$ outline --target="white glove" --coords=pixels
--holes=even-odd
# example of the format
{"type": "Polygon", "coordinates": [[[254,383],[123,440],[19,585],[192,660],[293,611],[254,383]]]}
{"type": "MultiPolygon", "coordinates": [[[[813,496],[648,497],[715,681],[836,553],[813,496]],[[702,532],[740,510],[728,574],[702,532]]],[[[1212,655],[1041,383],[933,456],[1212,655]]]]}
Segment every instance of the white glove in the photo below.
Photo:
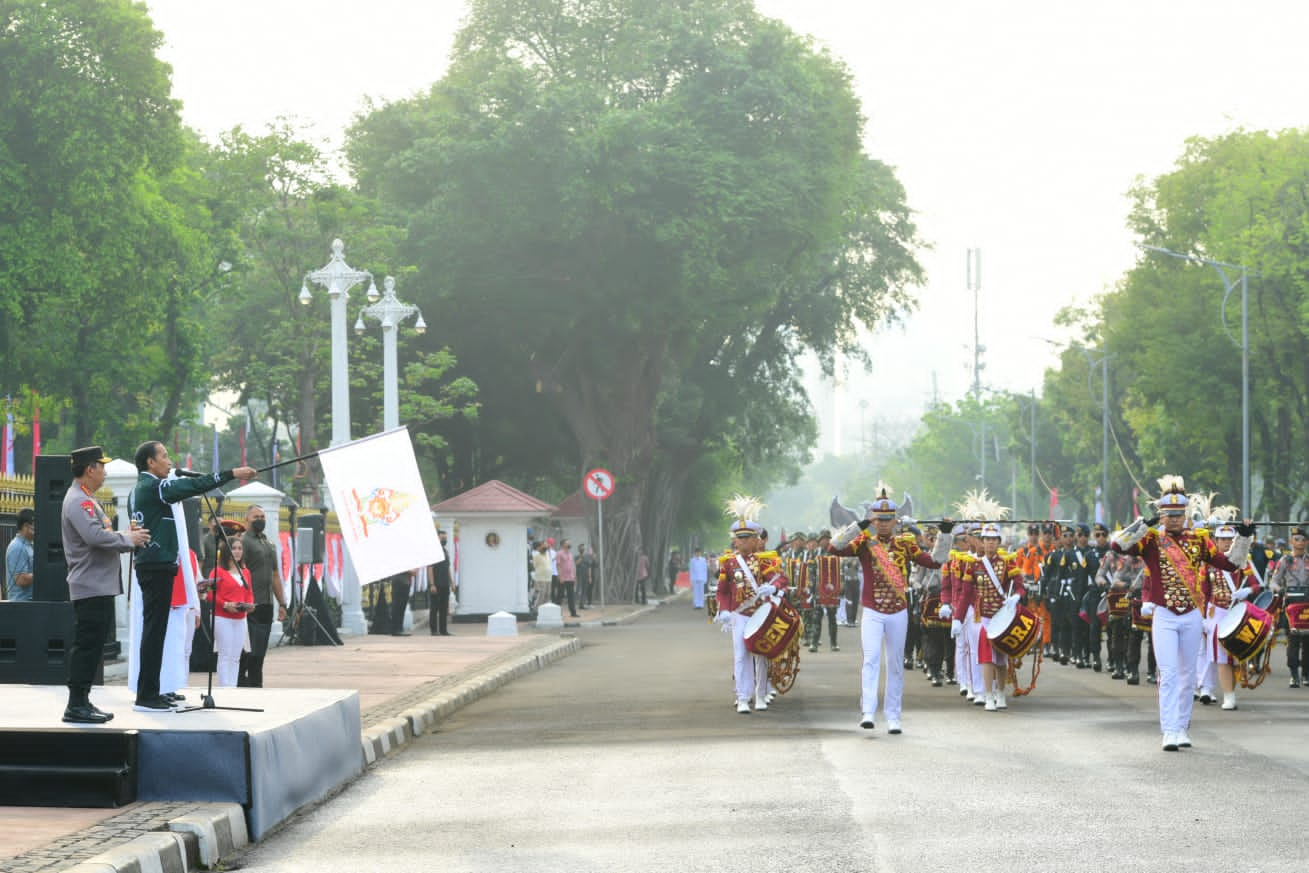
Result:
{"type": "Polygon", "coordinates": [[[1142,617],[1148,617],[1152,616],[1156,605],[1152,602],[1146,602],[1141,605],[1140,613],[1142,617]]]}
{"type": "Polygon", "coordinates": [[[715,615],[714,622],[725,625],[730,625],[732,617],[732,612],[721,608],[715,615]]]}
{"type": "Polygon", "coordinates": [[[1013,594],[1006,598],[1005,605],[1006,607],[1010,607],[1015,605],[1019,603],[1021,599],[1021,596],[1017,594],[1013,594]]]}
{"type": "Polygon", "coordinates": [[[760,598],[769,597],[776,593],[776,586],[767,583],[758,587],[757,593],[760,598]]]}
{"type": "Polygon", "coordinates": [[[1237,601],[1243,601],[1250,597],[1252,589],[1243,587],[1235,591],[1232,598],[1237,601]]]}
{"type": "Polygon", "coordinates": [[[942,619],[951,619],[952,615],[952,608],[950,604],[943,604],[939,607],[938,616],[942,619]]]}
{"type": "Polygon", "coordinates": [[[951,638],[958,638],[962,633],[963,628],[962,623],[959,619],[953,619],[951,625],[951,638]]]}

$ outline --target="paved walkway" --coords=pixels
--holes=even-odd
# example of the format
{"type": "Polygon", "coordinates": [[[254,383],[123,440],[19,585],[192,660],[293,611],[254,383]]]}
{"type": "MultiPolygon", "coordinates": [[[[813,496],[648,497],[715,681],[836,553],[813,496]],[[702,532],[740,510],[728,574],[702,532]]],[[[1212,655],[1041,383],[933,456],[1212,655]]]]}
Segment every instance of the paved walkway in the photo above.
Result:
{"type": "MultiPolygon", "coordinates": [[[[627,621],[658,607],[653,599],[648,606],[623,604],[585,610],[578,619],[567,619],[563,630],[538,631],[532,623],[520,622],[518,637],[487,637],[484,624],[451,624],[452,637],[431,635],[425,611],[415,612],[412,636],[375,635],[344,637],[344,646],[283,646],[270,649],[265,671],[266,688],[347,688],[359,691],[363,732],[360,738],[368,764],[450,713],[519,676],[579,649],[584,635],[627,621]]],[[[0,815],[0,873],[49,873],[74,869],[82,873],[112,873],[119,870],[192,869],[201,861],[212,867],[215,858],[206,858],[203,834],[200,847],[164,836],[184,818],[226,819],[226,804],[140,802],[116,809],[34,807],[6,808],[0,815]],[[175,850],[191,856],[186,867],[170,865],[163,852],[175,850]],[[160,846],[159,858],[153,856],[152,844],[160,846]]],[[[206,674],[192,674],[187,696],[195,701],[205,686],[206,674]]],[[[123,684],[124,666],[107,665],[107,682],[123,684]]],[[[672,601],[688,609],[690,597],[683,591],[672,601]]],[[[222,706],[222,689],[215,689],[215,701],[222,706]]]]}

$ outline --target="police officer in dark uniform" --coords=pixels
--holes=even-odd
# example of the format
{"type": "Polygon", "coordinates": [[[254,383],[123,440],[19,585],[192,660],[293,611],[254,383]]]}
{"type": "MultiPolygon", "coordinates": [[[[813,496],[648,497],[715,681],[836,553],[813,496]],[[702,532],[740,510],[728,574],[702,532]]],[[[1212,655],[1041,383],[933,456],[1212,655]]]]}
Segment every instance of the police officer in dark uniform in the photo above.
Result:
{"type": "Polygon", "coordinates": [[[1076,632],[1081,599],[1086,589],[1086,578],[1080,555],[1076,550],[1075,531],[1072,525],[1063,525],[1059,547],[1049,554],[1043,567],[1043,594],[1052,618],[1052,642],[1058,662],[1067,665],[1084,647],[1084,639],[1079,645],[1076,632]]]}
{"type": "Polygon", "coordinates": [[[1283,596],[1283,617],[1289,619],[1287,643],[1287,665],[1290,672],[1289,688],[1299,688],[1305,680],[1301,673],[1302,668],[1309,666],[1309,632],[1296,629],[1299,613],[1303,610],[1309,610],[1309,531],[1301,525],[1291,531],[1290,551],[1279,559],[1269,581],[1270,588],[1283,596]]]}
{"type": "Polygon", "coordinates": [[[1095,528],[1096,541],[1090,541],[1091,529],[1085,524],[1078,524],[1077,547],[1086,553],[1088,578],[1087,591],[1082,600],[1082,613],[1086,620],[1086,653],[1083,663],[1099,673],[1102,669],[1101,649],[1102,645],[1102,629],[1098,613],[1100,602],[1107,590],[1107,584],[1100,584],[1099,571],[1101,563],[1109,551],[1107,530],[1103,524],[1096,523],[1095,528]]]}

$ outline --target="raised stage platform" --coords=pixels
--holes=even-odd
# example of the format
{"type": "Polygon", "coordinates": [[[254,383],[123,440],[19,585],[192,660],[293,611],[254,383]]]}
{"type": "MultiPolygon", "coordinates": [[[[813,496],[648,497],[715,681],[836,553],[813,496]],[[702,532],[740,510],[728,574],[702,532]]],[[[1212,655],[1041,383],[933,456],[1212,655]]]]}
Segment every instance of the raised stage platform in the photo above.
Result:
{"type": "MultiPolygon", "coordinates": [[[[0,685],[0,756],[26,743],[53,743],[66,750],[65,762],[76,762],[83,747],[89,754],[104,743],[104,733],[135,733],[135,759],[127,774],[134,800],[236,802],[244,805],[250,837],[256,839],[304,805],[319,800],[362,772],[360,702],[356,690],[223,688],[213,691],[217,706],[260,708],[262,713],[219,709],[164,713],[133,712],[133,694],[124,686],[95,686],[91,701],[116,717],[104,726],[65,725],[61,720],[68,690],[58,686],[0,685]]],[[[186,687],[187,705],[199,705],[203,690],[186,687]]],[[[57,799],[41,802],[60,806],[57,799]]]]}

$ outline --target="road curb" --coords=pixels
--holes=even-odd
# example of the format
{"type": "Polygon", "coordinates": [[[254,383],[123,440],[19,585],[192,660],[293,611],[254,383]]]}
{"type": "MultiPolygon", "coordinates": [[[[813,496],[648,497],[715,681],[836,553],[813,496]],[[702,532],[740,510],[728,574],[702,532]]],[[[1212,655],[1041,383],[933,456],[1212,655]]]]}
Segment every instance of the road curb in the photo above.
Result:
{"type": "Polygon", "coordinates": [[[563,638],[543,649],[523,656],[499,667],[492,672],[475,677],[405,710],[394,717],[372,725],[362,731],[361,746],[364,768],[369,767],[401,748],[415,737],[432,730],[443,720],[459,709],[483,697],[516,678],[541,669],[559,659],[581,650],[583,644],[579,638],[563,638]]]}
{"type": "MultiPolygon", "coordinates": [[[[147,833],[64,869],[64,873],[181,873],[202,868],[213,869],[221,862],[232,858],[250,846],[242,805],[217,802],[169,821],[166,830],[147,833]]],[[[365,769],[402,748],[415,737],[432,730],[459,709],[487,695],[520,676],[538,671],[556,661],[582,650],[582,640],[568,636],[458,684],[361,732],[361,751],[365,769]]]]}

